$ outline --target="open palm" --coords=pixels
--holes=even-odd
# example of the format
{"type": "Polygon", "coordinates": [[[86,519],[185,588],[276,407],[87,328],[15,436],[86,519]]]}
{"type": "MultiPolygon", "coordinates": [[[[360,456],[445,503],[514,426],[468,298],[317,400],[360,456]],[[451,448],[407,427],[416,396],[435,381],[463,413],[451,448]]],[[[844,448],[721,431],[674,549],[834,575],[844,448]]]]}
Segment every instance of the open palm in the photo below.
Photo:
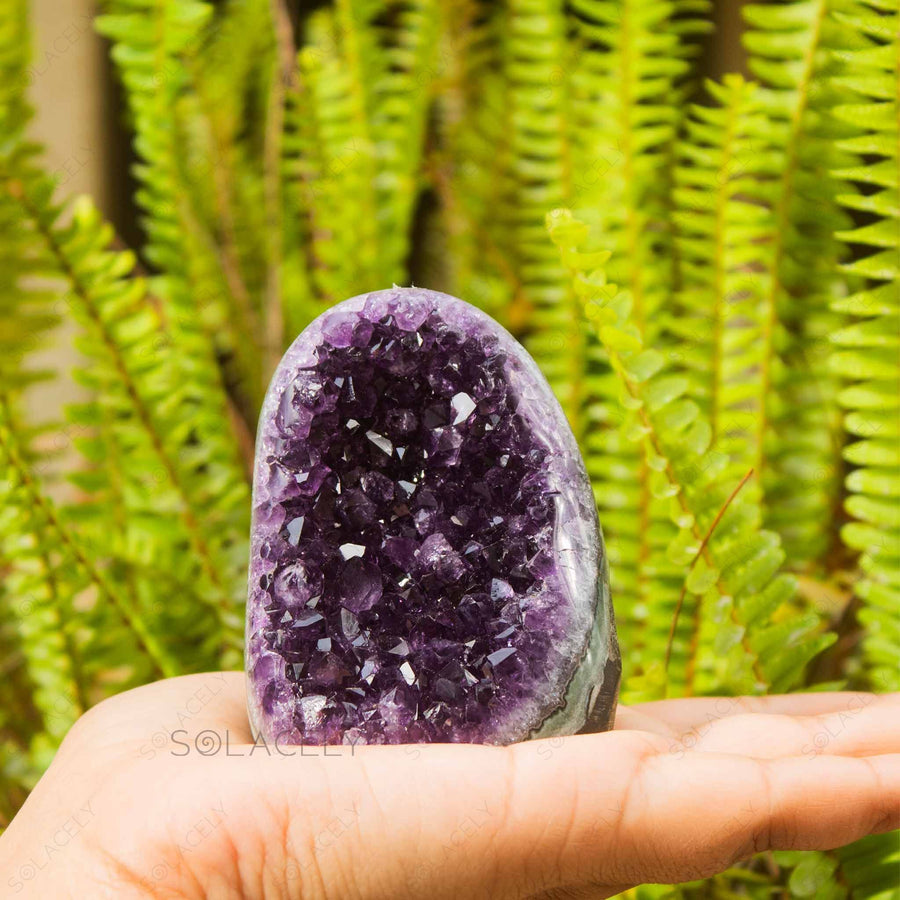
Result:
{"type": "Polygon", "coordinates": [[[99,705],[75,725],[50,768],[0,842],[3,896],[71,898],[210,898],[214,900],[437,898],[605,897],[641,882],[675,882],[712,874],[762,849],[827,849],[900,825],[900,696],[847,693],[795,695],[754,699],[714,698],[675,700],[620,708],[615,732],[544,740],[504,748],[464,745],[369,747],[277,747],[252,744],[245,712],[244,678],[240,673],[212,673],[167,680],[117,696],[99,705]]]}

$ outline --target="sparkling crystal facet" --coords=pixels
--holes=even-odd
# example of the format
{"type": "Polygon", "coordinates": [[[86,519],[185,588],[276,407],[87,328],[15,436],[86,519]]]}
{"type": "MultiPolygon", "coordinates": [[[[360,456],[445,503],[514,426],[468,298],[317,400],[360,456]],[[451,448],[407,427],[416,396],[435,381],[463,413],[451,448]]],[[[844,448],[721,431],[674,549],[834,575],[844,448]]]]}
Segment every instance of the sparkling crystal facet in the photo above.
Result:
{"type": "Polygon", "coordinates": [[[594,500],[574,438],[549,387],[524,349],[488,316],[457,299],[427,290],[396,288],[350,299],[319,316],[292,344],[273,377],[262,412],[257,443],[247,625],[247,658],[251,723],[265,737],[286,743],[511,742],[529,737],[610,727],[620,667],[594,500]]]}

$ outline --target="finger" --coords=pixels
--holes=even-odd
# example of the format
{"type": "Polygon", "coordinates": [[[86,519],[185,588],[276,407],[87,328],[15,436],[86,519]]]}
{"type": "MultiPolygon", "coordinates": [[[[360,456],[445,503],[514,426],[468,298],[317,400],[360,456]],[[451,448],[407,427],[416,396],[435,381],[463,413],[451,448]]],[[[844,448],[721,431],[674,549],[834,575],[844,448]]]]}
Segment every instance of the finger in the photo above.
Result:
{"type": "Polygon", "coordinates": [[[508,826],[509,844],[533,848],[535,863],[559,872],[566,884],[580,878],[590,883],[623,884],[650,881],[676,882],[710,875],[757,851],[767,849],[829,849],[900,824],[900,753],[860,759],[827,756],[762,761],[711,753],[672,754],[654,749],[652,741],[633,744],[631,751],[574,738],[563,744],[543,772],[534,758],[518,766],[517,783],[521,786],[510,806],[515,811],[508,826]]]}
{"type": "Polygon", "coordinates": [[[812,692],[756,697],[697,697],[648,702],[631,706],[619,705],[616,716],[616,727],[624,730],[641,729],[677,738],[692,731],[701,731],[712,723],[731,716],[749,714],[799,715],[810,716],[856,709],[866,706],[879,695],[867,692],[812,692]]]}
{"type": "Polygon", "coordinates": [[[165,821],[171,833],[171,796],[177,797],[185,819],[174,828],[188,828],[210,796],[223,808],[220,840],[203,842],[191,856],[211,872],[238,864],[249,880],[264,878],[287,897],[318,896],[325,885],[337,896],[448,897],[527,896],[583,886],[612,894],[612,887],[649,881],[678,882],[712,874],[761,849],[827,849],[896,825],[900,806],[900,754],[863,759],[825,756],[764,761],[713,753],[671,753],[665,738],[632,732],[613,733],[531,742],[508,748],[439,745],[370,747],[304,748],[291,748],[239,758],[220,753],[206,759],[160,757],[151,768],[170,789],[149,821],[165,821]]]}
{"type": "Polygon", "coordinates": [[[822,754],[852,756],[871,756],[900,751],[900,695],[889,695],[882,697],[870,696],[866,706],[857,706],[831,713],[808,716],[771,715],[767,714],[730,716],[711,723],[707,729],[690,731],[673,742],[673,746],[707,752],[717,752],[764,758],[791,756],[813,757],[822,754]]]}
{"type": "Polygon", "coordinates": [[[63,745],[62,752],[89,744],[94,751],[106,749],[121,752],[124,745],[140,755],[150,757],[171,747],[174,739],[191,741],[206,730],[213,730],[237,744],[252,740],[247,717],[245,677],[241,672],[210,672],[167,679],[108,698],[91,709],[76,722],[63,745]]]}

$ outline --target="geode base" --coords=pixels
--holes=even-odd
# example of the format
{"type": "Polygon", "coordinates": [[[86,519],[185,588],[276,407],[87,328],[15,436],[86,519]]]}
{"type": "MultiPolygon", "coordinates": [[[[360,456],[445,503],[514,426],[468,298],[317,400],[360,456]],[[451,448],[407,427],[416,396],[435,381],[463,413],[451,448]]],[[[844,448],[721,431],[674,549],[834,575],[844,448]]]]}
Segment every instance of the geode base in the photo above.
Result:
{"type": "Polygon", "coordinates": [[[428,290],[395,288],[353,298],[325,312],[297,337],[274,374],[260,417],[254,483],[246,656],[251,724],[264,739],[290,743],[514,742],[525,738],[603,729],[612,725],[620,665],[602,541],[594,499],[574,437],[555,398],[531,357],[507,332],[482,312],[455,298],[428,290]]]}

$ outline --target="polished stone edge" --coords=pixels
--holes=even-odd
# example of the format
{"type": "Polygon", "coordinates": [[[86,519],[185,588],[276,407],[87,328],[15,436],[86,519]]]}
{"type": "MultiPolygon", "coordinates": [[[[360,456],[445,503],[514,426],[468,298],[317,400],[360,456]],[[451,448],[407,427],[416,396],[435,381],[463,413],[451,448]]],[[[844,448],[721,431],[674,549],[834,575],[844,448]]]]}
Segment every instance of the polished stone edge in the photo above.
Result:
{"type": "Polygon", "coordinates": [[[592,733],[613,730],[622,666],[616,633],[614,611],[610,600],[607,562],[604,555],[598,574],[598,594],[593,626],[587,646],[570,682],[562,705],[545,719],[538,728],[531,732],[528,739],[538,739],[582,733],[592,733]]]}

